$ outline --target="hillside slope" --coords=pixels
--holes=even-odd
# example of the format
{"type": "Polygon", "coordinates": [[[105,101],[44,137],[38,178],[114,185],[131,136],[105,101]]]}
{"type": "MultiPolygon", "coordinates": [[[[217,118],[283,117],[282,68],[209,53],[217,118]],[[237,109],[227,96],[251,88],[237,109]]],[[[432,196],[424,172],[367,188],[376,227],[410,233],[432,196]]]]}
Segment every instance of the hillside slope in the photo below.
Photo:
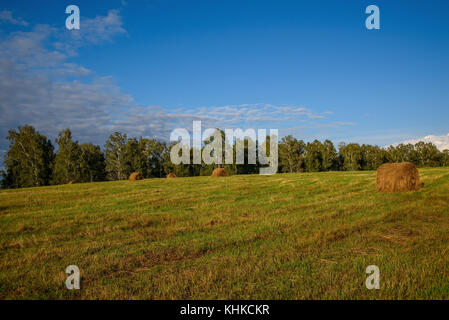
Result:
{"type": "Polygon", "coordinates": [[[374,299],[449,298],[449,168],[420,169],[425,188],[417,192],[398,194],[380,194],[375,192],[375,172],[340,172],[235,176],[223,178],[202,177],[95,183],[0,191],[0,298],[109,299],[196,299],[200,298],[241,299],[374,299]],[[68,291],[65,287],[65,267],[76,264],[81,270],[81,290],[68,291]],[[369,265],[380,266],[381,290],[368,290],[365,286],[365,268],[369,265]]]}

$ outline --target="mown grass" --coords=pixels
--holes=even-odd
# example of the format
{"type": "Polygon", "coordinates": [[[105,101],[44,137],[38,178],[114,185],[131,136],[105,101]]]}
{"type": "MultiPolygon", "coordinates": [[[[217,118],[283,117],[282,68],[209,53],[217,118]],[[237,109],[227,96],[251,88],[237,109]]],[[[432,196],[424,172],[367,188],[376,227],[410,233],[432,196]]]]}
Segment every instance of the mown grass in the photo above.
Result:
{"type": "Polygon", "coordinates": [[[0,195],[0,298],[5,299],[233,299],[449,299],[449,168],[420,169],[425,188],[418,192],[387,194],[375,193],[375,172],[345,172],[282,174],[271,176],[245,175],[222,178],[202,177],[80,184],[15,190],[1,190],[0,195]],[[81,269],[81,290],[67,290],[65,286],[65,268],[73,263],[81,269]],[[365,267],[376,264],[380,268],[381,290],[368,290],[365,286],[365,267]]]}

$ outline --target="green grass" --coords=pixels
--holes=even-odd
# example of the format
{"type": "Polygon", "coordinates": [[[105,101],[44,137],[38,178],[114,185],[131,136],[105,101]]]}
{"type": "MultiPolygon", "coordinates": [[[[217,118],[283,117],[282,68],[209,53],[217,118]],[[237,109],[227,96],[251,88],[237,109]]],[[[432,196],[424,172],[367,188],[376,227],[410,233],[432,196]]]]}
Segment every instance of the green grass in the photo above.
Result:
{"type": "Polygon", "coordinates": [[[55,299],[449,299],[449,168],[420,169],[425,188],[418,192],[387,194],[375,193],[375,172],[340,172],[293,174],[279,174],[272,176],[245,175],[222,178],[203,177],[95,183],[0,191],[0,299],[28,298],[55,299]],[[65,287],[65,268],[73,263],[81,269],[81,290],[68,291],[65,287]],[[381,290],[368,290],[365,286],[365,267],[376,264],[380,268],[381,290]]]}

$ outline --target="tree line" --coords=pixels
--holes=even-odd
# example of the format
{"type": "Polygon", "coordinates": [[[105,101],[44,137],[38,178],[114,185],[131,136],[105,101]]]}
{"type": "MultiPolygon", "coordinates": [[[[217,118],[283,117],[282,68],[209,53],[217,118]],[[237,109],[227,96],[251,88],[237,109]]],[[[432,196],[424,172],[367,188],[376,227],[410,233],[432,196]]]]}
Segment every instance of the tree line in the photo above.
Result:
{"type": "MultiPolygon", "coordinates": [[[[169,143],[154,139],[129,137],[124,133],[116,132],[110,135],[103,148],[91,143],[80,143],[73,139],[71,131],[67,129],[60,131],[56,139],[57,152],[51,141],[31,126],[27,125],[8,131],[9,148],[4,157],[4,168],[1,172],[1,188],[15,188],[64,184],[72,182],[92,182],[127,179],[132,172],[138,171],[146,178],[161,178],[172,172],[181,177],[186,176],[210,175],[217,164],[184,164],[174,165],[170,160],[170,150],[174,143],[169,143]]],[[[278,173],[332,171],[375,170],[383,163],[409,161],[420,167],[449,166],[449,150],[440,151],[431,143],[401,144],[384,148],[370,145],[353,143],[348,144],[340,143],[337,150],[331,140],[306,142],[288,135],[279,141],[278,173]]],[[[248,145],[255,142],[244,139],[245,160],[244,164],[222,164],[229,174],[254,174],[259,172],[261,163],[249,164],[247,160],[248,154],[248,145]]],[[[212,142],[209,138],[204,144],[212,142]]]]}

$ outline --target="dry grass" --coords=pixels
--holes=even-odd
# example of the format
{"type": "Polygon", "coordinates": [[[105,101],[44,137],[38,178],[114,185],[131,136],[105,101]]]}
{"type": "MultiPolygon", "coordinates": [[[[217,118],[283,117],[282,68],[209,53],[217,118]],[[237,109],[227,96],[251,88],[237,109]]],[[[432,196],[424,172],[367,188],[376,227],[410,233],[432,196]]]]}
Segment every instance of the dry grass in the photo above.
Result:
{"type": "Polygon", "coordinates": [[[228,175],[226,170],[223,168],[215,168],[213,171],[211,176],[216,177],[224,177],[228,175]]]}
{"type": "Polygon", "coordinates": [[[376,190],[380,192],[402,192],[415,191],[420,189],[421,185],[418,171],[414,164],[407,162],[403,162],[401,163],[387,163],[380,166],[377,171],[376,190]]]}
{"type": "Polygon", "coordinates": [[[419,191],[406,193],[376,193],[375,188],[376,172],[339,172],[298,174],[234,176],[216,180],[210,177],[167,179],[147,179],[130,184],[125,181],[68,185],[16,190],[0,190],[0,298],[107,299],[207,299],[211,298],[258,299],[449,299],[449,195],[449,168],[420,169],[421,179],[427,186],[419,191]],[[65,290],[65,268],[72,263],[78,265],[81,271],[81,291],[65,290]],[[365,289],[365,267],[372,264],[379,265],[381,274],[381,290],[365,289]]]}
{"type": "Polygon", "coordinates": [[[129,179],[131,181],[143,180],[144,179],[143,175],[139,172],[135,172],[130,174],[129,179]]]}

